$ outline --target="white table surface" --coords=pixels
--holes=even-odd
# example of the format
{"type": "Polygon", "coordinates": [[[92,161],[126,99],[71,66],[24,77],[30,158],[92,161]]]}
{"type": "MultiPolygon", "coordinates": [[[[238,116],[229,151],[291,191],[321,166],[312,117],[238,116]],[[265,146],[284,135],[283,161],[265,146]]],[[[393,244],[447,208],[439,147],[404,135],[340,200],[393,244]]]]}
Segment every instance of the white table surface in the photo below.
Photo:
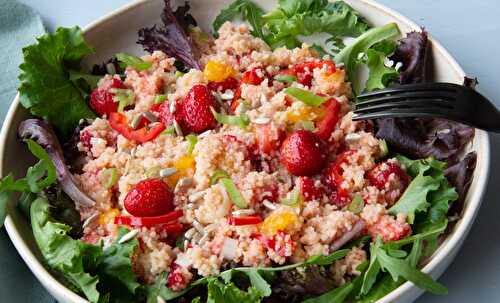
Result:
{"type": "MultiPolygon", "coordinates": [[[[378,0],[382,3],[400,12],[424,27],[448,49],[468,74],[478,77],[480,84],[478,89],[500,107],[500,83],[498,75],[500,71],[500,0],[477,0],[473,1],[461,0],[378,0]]],[[[500,302],[500,217],[500,204],[497,198],[500,196],[500,153],[495,151],[500,148],[500,136],[491,134],[492,144],[492,164],[490,182],[481,211],[462,249],[455,260],[439,281],[449,288],[449,296],[439,297],[426,294],[419,299],[417,303],[468,302],[500,302]]],[[[85,25],[99,17],[128,2],[127,0],[19,0],[39,11],[47,28],[51,30],[59,26],[85,25]]],[[[18,282],[39,283],[30,276],[29,271],[17,254],[2,230],[0,234],[0,247],[11,252],[0,251],[3,259],[0,263],[14,266],[18,282]]],[[[0,283],[0,302],[39,302],[38,298],[46,297],[41,288],[35,287],[36,292],[23,292],[22,285],[14,286],[10,283],[0,283]]],[[[10,281],[8,274],[13,270],[0,270],[0,281],[10,281]]]]}

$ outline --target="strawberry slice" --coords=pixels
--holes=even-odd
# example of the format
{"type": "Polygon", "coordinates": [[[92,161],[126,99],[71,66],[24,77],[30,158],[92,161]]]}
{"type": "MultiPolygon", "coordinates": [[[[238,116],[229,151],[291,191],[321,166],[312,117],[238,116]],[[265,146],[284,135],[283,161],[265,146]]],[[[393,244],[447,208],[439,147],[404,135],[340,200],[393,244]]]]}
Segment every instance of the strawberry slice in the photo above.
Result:
{"type": "Polygon", "coordinates": [[[137,217],[147,217],[160,216],[172,211],[174,207],[173,203],[174,195],[166,183],[159,179],[147,179],[137,183],[126,196],[124,202],[124,206],[128,213],[137,217]]]}

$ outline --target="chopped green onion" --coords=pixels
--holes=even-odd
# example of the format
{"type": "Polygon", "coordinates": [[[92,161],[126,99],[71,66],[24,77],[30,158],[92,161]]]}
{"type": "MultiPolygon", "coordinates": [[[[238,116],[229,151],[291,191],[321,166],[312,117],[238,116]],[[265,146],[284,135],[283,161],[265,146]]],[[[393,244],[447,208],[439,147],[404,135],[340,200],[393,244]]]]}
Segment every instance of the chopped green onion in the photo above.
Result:
{"type": "Polygon", "coordinates": [[[154,103],[157,104],[163,103],[166,100],[167,96],[165,95],[157,95],[154,100],[154,103]]]}
{"type": "Polygon", "coordinates": [[[165,129],[165,130],[160,133],[163,135],[168,134],[172,135],[175,134],[175,127],[173,126],[169,126],[169,127],[165,129]]]}
{"type": "Polygon", "coordinates": [[[279,74],[274,77],[275,81],[276,80],[283,83],[289,83],[293,82],[297,80],[297,77],[296,77],[292,75],[279,74]]]}
{"type": "Polygon", "coordinates": [[[210,178],[210,185],[216,184],[219,180],[219,179],[224,178],[229,178],[229,177],[228,173],[222,170],[216,170],[212,175],[210,178]]]}
{"type": "Polygon", "coordinates": [[[176,71],[175,73],[175,77],[178,78],[182,77],[185,73],[184,73],[180,71],[176,71]]]}
{"type": "Polygon", "coordinates": [[[285,205],[293,207],[299,206],[298,205],[300,201],[300,192],[296,187],[294,190],[290,192],[289,197],[286,198],[281,200],[280,202],[285,205]]]}
{"type": "Polygon", "coordinates": [[[227,178],[221,178],[219,181],[225,188],[230,198],[235,205],[240,208],[243,209],[247,207],[247,203],[246,202],[243,198],[241,194],[236,187],[234,183],[231,179],[227,178]]]}
{"type": "Polygon", "coordinates": [[[249,125],[250,121],[249,117],[244,113],[242,113],[238,116],[229,115],[221,114],[217,112],[212,108],[211,109],[213,114],[215,118],[219,123],[229,125],[234,125],[244,129],[249,125]]]}
{"type": "Polygon", "coordinates": [[[155,166],[150,168],[145,171],[145,176],[148,178],[156,178],[160,175],[160,171],[162,169],[158,166],[155,166]]]}
{"type": "Polygon", "coordinates": [[[379,142],[380,153],[380,157],[382,157],[382,158],[388,155],[389,151],[387,143],[384,139],[380,139],[379,142]]]}
{"type": "Polygon", "coordinates": [[[360,194],[358,193],[356,193],[353,198],[347,209],[351,212],[357,214],[361,212],[363,210],[364,206],[364,201],[360,194]]]}
{"type": "Polygon", "coordinates": [[[152,62],[147,62],[136,56],[131,55],[124,53],[117,53],[116,56],[117,60],[124,64],[120,64],[123,68],[123,65],[131,67],[139,71],[141,71],[146,70],[152,66],[152,62]]]}
{"type": "Polygon", "coordinates": [[[100,181],[101,185],[107,189],[111,188],[112,187],[117,183],[118,177],[118,172],[116,168],[110,168],[103,170],[100,175],[100,181]]]}
{"type": "Polygon", "coordinates": [[[193,134],[190,134],[185,137],[190,144],[188,148],[188,154],[191,155],[193,151],[196,144],[197,144],[198,140],[197,136],[193,134]]]}
{"type": "Polygon", "coordinates": [[[129,89],[110,88],[112,89],[108,90],[115,95],[113,97],[113,101],[119,103],[118,108],[118,112],[123,112],[124,108],[129,105],[133,104],[134,98],[135,100],[135,95],[133,91],[129,89]]]}
{"type": "Polygon", "coordinates": [[[305,130],[313,131],[315,130],[315,126],[314,122],[310,121],[302,121],[302,128],[305,130]]]}
{"type": "Polygon", "coordinates": [[[297,99],[310,106],[318,106],[327,101],[329,99],[322,97],[321,97],[309,91],[302,89],[294,87],[289,87],[283,90],[287,95],[288,95],[297,99]]]}

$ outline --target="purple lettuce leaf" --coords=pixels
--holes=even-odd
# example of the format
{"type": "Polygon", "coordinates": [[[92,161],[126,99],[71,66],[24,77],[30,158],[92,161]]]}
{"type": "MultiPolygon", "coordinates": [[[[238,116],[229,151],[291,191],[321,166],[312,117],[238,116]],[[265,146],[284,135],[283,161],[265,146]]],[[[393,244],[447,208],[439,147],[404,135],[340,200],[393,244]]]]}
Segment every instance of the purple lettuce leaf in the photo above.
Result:
{"type": "Polygon", "coordinates": [[[177,21],[184,31],[188,32],[190,26],[196,27],[197,23],[194,17],[189,13],[190,7],[189,3],[186,1],[183,6],[179,6],[173,13],[177,21]]]}
{"type": "Polygon", "coordinates": [[[476,166],[477,154],[474,152],[469,152],[463,159],[449,167],[445,170],[445,174],[447,178],[451,185],[455,187],[459,195],[459,199],[451,204],[448,214],[451,215],[460,214],[463,208],[464,204],[465,197],[472,181],[472,177],[476,166]]]}
{"type": "Polygon", "coordinates": [[[94,64],[92,68],[91,73],[93,75],[101,75],[103,76],[110,73],[107,66],[109,64],[113,65],[114,69],[115,69],[115,73],[119,74],[123,74],[124,70],[120,67],[119,63],[115,56],[113,57],[108,60],[107,61],[100,64],[94,64]]]}
{"type": "Polygon", "coordinates": [[[170,0],[164,0],[165,4],[161,17],[163,24],[154,26],[150,28],[143,28],[138,31],[139,37],[137,43],[142,45],[145,50],[151,53],[157,50],[161,50],[169,56],[173,57],[182,62],[187,68],[201,69],[199,61],[199,53],[190,37],[186,32],[185,27],[193,22],[194,18],[188,13],[189,7],[187,3],[181,7],[174,13],[170,4],[170,0]]]}
{"type": "Polygon", "coordinates": [[[62,148],[63,154],[67,164],[70,165],[69,168],[72,173],[81,173],[85,159],[86,153],[79,151],[77,146],[80,141],[80,134],[82,130],[86,127],[91,124],[92,120],[83,119],[79,121],[78,127],[76,127],[68,141],[67,141],[62,144],[62,148]]]}
{"type": "Polygon", "coordinates": [[[420,83],[426,81],[426,72],[428,52],[428,35],[424,28],[420,33],[415,31],[408,33],[406,38],[400,40],[398,46],[390,59],[396,62],[400,62],[403,64],[400,72],[399,81],[401,84],[420,83]]]}
{"type": "Polygon", "coordinates": [[[320,266],[310,266],[302,270],[291,270],[279,272],[272,286],[273,291],[271,297],[266,298],[266,302],[287,302],[291,303],[298,302],[302,302],[307,296],[317,296],[327,292],[335,287],[335,284],[331,277],[332,274],[326,269],[320,266]]]}
{"type": "Polygon", "coordinates": [[[377,130],[376,137],[386,140],[392,150],[414,158],[425,158],[431,156],[441,161],[446,161],[450,166],[459,160],[460,153],[474,135],[474,129],[468,126],[458,123],[443,119],[403,118],[376,119],[377,130]]]}

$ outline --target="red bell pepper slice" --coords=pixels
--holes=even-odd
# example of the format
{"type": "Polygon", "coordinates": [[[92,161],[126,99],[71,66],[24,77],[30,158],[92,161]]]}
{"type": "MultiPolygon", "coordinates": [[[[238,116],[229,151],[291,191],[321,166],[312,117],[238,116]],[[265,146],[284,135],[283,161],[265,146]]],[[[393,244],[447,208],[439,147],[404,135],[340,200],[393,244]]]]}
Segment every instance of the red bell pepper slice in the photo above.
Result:
{"type": "Polygon", "coordinates": [[[150,128],[146,126],[139,129],[135,130],[128,124],[126,116],[121,113],[115,112],[110,114],[109,119],[110,126],[126,138],[130,140],[136,141],[140,143],[144,143],[152,140],[158,136],[165,128],[164,124],[160,122],[156,123],[153,127],[150,128]]]}
{"type": "Polygon", "coordinates": [[[332,98],[326,102],[324,106],[325,106],[327,111],[325,117],[318,123],[317,128],[316,134],[323,140],[327,142],[335,128],[336,125],[339,120],[340,116],[340,106],[336,99],[332,98]]]}
{"type": "Polygon", "coordinates": [[[177,210],[169,213],[165,215],[150,217],[145,217],[123,216],[117,216],[114,220],[114,224],[128,225],[135,227],[149,227],[162,224],[169,224],[173,221],[179,218],[183,215],[183,210],[177,210]]]}
{"type": "Polygon", "coordinates": [[[262,222],[262,218],[259,216],[242,216],[240,217],[229,217],[228,220],[228,224],[236,226],[251,225],[253,225],[258,224],[262,222]]]}

